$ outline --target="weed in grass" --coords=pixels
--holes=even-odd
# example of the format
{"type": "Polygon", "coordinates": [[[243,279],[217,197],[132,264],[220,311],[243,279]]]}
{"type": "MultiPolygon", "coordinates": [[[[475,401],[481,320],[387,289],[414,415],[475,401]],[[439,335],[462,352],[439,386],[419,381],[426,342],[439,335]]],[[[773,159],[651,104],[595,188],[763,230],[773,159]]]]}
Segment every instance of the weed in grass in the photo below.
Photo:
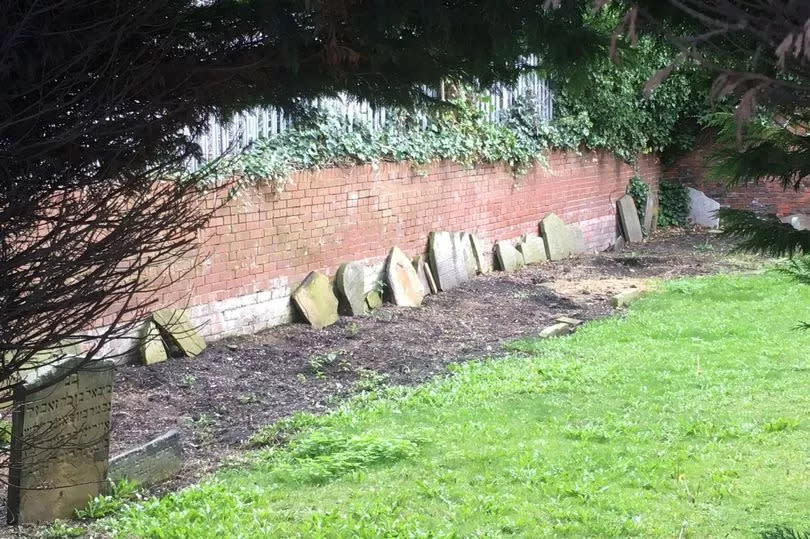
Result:
{"type": "Polygon", "coordinates": [[[44,539],[66,539],[80,537],[85,534],[84,528],[77,526],[73,526],[62,520],[56,520],[45,529],[41,536],[44,539]]]}
{"type": "Polygon", "coordinates": [[[313,356],[309,361],[309,369],[316,378],[321,379],[325,377],[325,369],[329,367],[336,366],[341,369],[346,370],[351,366],[344,350],[328,352],[327,354],[313,356]]]}
{"type": "Polygon", "coordinates": [[[90,500],[84,508],[75,510],[76,517],[83,520],[98,519],[111,514],[119,510],[128,501],[136,499],[140,496],[137,482],[126,479],[122,479],[117,483],[110,484],[110,493],[105,495],[99,495],[90,500]]]}
{"type": "Polygon", "coordinates": [[[763,431],[767,433],[774,433],[786,431],[791,431],[797,428],[800,422],[798,420],[791,418],[779,418],[763,425],[763,431]]]}

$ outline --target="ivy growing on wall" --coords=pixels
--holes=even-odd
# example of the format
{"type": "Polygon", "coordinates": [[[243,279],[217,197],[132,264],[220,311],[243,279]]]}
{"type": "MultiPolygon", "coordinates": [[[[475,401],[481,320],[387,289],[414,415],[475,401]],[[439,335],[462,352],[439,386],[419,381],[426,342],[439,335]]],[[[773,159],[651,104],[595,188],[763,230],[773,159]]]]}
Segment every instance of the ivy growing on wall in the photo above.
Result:
{"type": "MultiPolygon", "coordinates": [[[[648,197],[650,193],[649,185],[638,175],[634,175],[628,182],[627,192],[633,199],[638,212],[640,220],[643,224],[646,213],[646,206],[648,197]]],[[[649,233],[649,230],[644,230],[645,235],[649,233]]]]}
{"type": "MultiPolygon", "coordinates": [[[[408,161],[418,166],[439,160],[447,160],[470,165],[504,162],[519,176],[543,157],[544,151],[553,148],[578,151],[582,149],[610,151],[627,162],[633,162],[641,152],[677,152],[689,149],[696,129],[686,129],[685,125],[696,125],[703,111],[709,79],[688,66],[676,71],[648,96],[642,95],[645,82],[660,68],[668,63],[673,53],[667,44],[643,37],[637,45],[623,49],[619,64],[604,56],[583,67],[575,80],[555,81],[555,119],[549,123],[540,118],[528,97],[519,101],[495,124],[480,109],[480,97],[471,88],[459,88],[452,104],[421,112],[401,111],[380,130],[374,131],[363,125],[347,125],[344,120],[322,110],[308,109],[299,115],[294,128],[273,137],[259,141],[246,153],[226,163],[230,173],[235,172],[247,182],[266,179],[280,186],[293,172],[313,168],[379,163],[385,161],[408,161]]],[[[608,12],[593,19],[592,24],[608,33],[615,29],[615,16],[608,12]]]]}
{"type": "Polygon", "coordinates": [[[659,187],[659,206],[658,225],[662,227],[673,226],[686,226],[688,222],[689,210],[689,198],[687,189],[683,184],[667,181],[661,181],[659,187]]]}

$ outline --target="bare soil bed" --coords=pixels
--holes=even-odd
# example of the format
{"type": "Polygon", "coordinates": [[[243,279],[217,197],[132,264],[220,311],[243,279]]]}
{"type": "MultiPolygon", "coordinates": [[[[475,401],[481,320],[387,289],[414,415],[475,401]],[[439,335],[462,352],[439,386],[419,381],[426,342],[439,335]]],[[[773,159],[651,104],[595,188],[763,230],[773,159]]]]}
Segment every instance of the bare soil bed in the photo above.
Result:
{"type": "Polygon", "coordinates": [[[699,232],[662,233],[647,242],[627,249],[528,268],[513,275],[497,272],[474,279],[452,291],[427,297],[420,309],[407,309],[386,305],[367,318],[341,318],[338,323],[320,332],[300,323],[271,329],[261,334],[215,342],[197,359],[172,360],[153,366],[127,366],[120,369],[116,376],[113,409],[112,452],[116,453],[145,442],[173,428],[181,431],[187,462],[182,476],[164,489],[181,486],[214,469],[223,456],[240,450],[253,432],[299,410],[322,412],[343,398],[373,384],[414,384],[444,371],[449,363],[500,355],[503,342],[534,335],[561,314],[589,320],[613,313],[609,296],[648,279],[751,270],[760,264],[756,259],[730,256],[730,245],[715,235],[699,232]]]}

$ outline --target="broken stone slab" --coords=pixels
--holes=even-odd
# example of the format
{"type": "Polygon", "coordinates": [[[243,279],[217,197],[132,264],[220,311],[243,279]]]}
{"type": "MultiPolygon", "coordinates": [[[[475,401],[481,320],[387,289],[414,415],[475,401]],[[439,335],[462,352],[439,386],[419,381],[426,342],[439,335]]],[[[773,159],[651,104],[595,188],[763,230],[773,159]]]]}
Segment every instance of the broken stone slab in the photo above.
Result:
{"type": "Polygon", "coordinates": [[[542,263],[547,261],[546,247],[543,239],[538,236],[526,234],[522,236],[520,243],[517,245],[517,249],[523,256],[524,261],[526,265],[542,263]]]}
{"type": "Polygon", "coordinates": [[[572,241],[571,246],[571,253],[576,255],[586,253],[588,249],[586,244],[583,230],[579,226],[573,225],[569,225],[569,229],[571,234],[572,241]]]}
{"type": "Polygon", "coordinates": [[[571,325],[564,323],[557,323],[547,327],[540,332],[539,337],[544,339],[558,336],[567,335],[573,332],[573,328],[571,325]]]}
{"type": "Polygon", "coordinates": [[[432,274],[429,278],[430,271],[429,266],[426,264],[424,255],[420,255],[412,258],[412,263],[422,285],[426,295],[429,294],[435,294],[434,287],[435,289],[435,284],[431,287],[430,281],[432,278],[432,274]]]}
{"type": "Polygon", "coordinates": [[[540,224],[541,233],[545,243],[547,258],[552,261],[557,261],[565,259],[571,254],[572,248],[572,236],[570,230],[563,220],[553,213],[552,213],[543,218],[540,224]]]}
{"type": "Polygon", "coordinates": [[[611,305],[614,307],[619,308],[628,306],[642,295],[643,291],[640,289],[630,289],[621,292],[615,295],[611,299],[611,305]]]}
{"type": "Polygon", "coordinates": [[[292,298],[294,303],[307,322],[316,329],[322,329],[338,321],[338,300],[335,295],[328,277],[317,271],[312,271],[293,293],[292,298]]]}
{"type": "Polygon", "coordinates": [[[708,228],[715,229],[719,227],[719,218],[716,213],[720,208],[720,203],[707,196],[701,191],[688,187],[687,188],[689,199],[689,213],[688,220],[694,224],[708,228]]]}
{"type": "Polygon", "coordinates": [[[471,235],[467,233],[461,233],[461,242],[463,257],[465,264],[468,278],[472,278],[478,274],[478,265],[476,261],[472,244],[471,235]]]}
{"type": "Polygon", "coordinates": [[[144,365],[150,365],[166,361],[168,356],[162,337],[156,324],[152,320],[148,320],[143,326],[141,330],[141,340],[140,344],[141,360],[144,365]]]}
{"type": "Polygon", "coordinates": [[[343,263],[339,268],[336,274],[335,281],[336,294],[338,299],[338,312],[346,316],[367,316],[369,312],[366,300],[364,273],[362,267],[355,263],[343,263]]]}
{"type": "Polygon", "coordinates": [[[617,200],[617,212],[623,235],[627,242],[631,243],[635,243],[643,241],[643,235],[637,209],[634,201],[631,196],[626,194],[617,200]]]}
{"type": "Polygon", "coordinates": [[[383,302],[381,293],[377,290],[371,290],[366,296],[365,300],[368,307],[372,311],[377,309],[382,306],[383,302]]]}
{"type": "Polygon", "coordinates": [[[782,223],[783,222],[790,225],[795,229],[799,231],[810,230],[810,215],[802,214],[793,214],[782,219],[782,223]]]}
{"type": "Polygon", "coordinates": [[[179,309],[171,309],[167,308],[156,311],[152,314],[152,320],[158,327],[185,356],[190,357],[195,357],[201,353],[205,348],[206,344],[204,339],[193,325],[186,311],[179,309]]]}
{"type": "Polygon", "coordinates": [[[572,317],[564,316],[560,316],[555,319],[556,322],[566,324],[573,327],[577,327],[583,323],[583,321],[572,317]]]}
{"type": "Polygon", "coordinates": [[[522,268],[525,267],[525,262],[521,253],[508,241],[500,241],[495,243],[495,252],[500,268],[504,271],[509,272],[513,272],[522,268]]]}
{"type": "Polygon", "coordinates": [[[491,271],[491,257],[484,250],[477,236],[471,233],[470,237],[473,255],[477,266],[478,272],[485,275],[491,271]]]}
{"type": "Polygon", "coordinates": [[[439,291],[431,270],[430,266],[425,262],[424,269],[425,275],[427,279],[428,285],[428,289],[431,294],[437,294],[439,291]]]}
{"type": "Polygon", "coordinates": [[[163,435],[145,444],[113,457],[109,460],[108,479],[113,485],[124,479],[136,482],[139,487],[150,487],[164,482],[176,476],[181,471],[183,460],[179,431],[171,430],[163,435]]]}
{"type": "Polygon", "coordinates": [[[430,267],[439,291],[447,291],[467,280],[466,266],[463,260],[463,255],[460,251],[461,240],[454,234],[442,231],[438,232],[433,231],[429,236],[429,257],[430,267]]]}
{"type": "Polygon", "coordinates": [[[412,307],[417,307],[421,305],[425,295],[425,291],[411,262],[407,255],[397,247],[393,247],[389,255],[386,267],[386,275],[391,294],[394,304],[401,306],[412,307]]]}

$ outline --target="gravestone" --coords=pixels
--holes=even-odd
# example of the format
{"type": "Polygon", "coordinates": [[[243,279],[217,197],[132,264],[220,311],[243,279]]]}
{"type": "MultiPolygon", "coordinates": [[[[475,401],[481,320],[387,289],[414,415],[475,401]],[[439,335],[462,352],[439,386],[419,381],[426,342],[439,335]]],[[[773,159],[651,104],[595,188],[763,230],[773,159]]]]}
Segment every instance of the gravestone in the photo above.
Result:
{"type": "Polygon", "coordinates": [[[428,294],[435,293],[429,282],[428,273],[429,269],[425,262],[425,258],[422,254],[412,258],[413,266],[421,283],[426,295],[428,294]]]}
{"type": "Polygon", "coordinates": [[[802,231],[810,229],[810,215],[802,214],[792,214],[782,219],[782,223],[783,222],[790,225],[797,230],[802,231]]]}
{"type": "Polygon", "coordinates": [[[586,244],[583,230],[578,226],[574,225],[569,225],[568,227],[571,234],[571,254],[582,254],[587,252],[587,246],[586,244]]]}
{"type": "Polygon", "coordinates": [[[461,284],[465,280],[466,267],[463,262],[462,255],[458,250],[461,241],[455,239],[455,235],[449,232],[431,232],[429,236],[429,261],[433,276],[440,291],[447,291],[461,284]],[[461,268],[465,268],[463,272],[459,271],[459,260],[461,260],[461,268]]]}
{"type": "Polygon", "coordinates": [[[559,322],[545,328],[540,332],[539,337],[543,339],[565,335],[572,333],[573,327],[566,323],[559,322]]]}
{"type": "Polygon", "coordinates": [[[363,270],[358,264],[352,263],[345,263],[340,266],[336,274],[335,281],[335,286],[339,305],[338,307],[339,313],[348,316],[364,316],[368,314],[368,307],[366,303],[366,296],[363,270]]]}
{"type": "Polygon", "coordinates": [[[527,234],[522,237],[520,242],[517,246],[517,248],[523,256],[524,261],[527,265],[541,263],[547,261],[546,249],[543,239],[537,236],[527,234]]]}
{"type": "Polygon", "coordinates": [[[646,200],[644,216],[643,223],[643,231],[647,233],[648,235],[654,233],[654,218],[656,217],[655,212],[655,198],[652,193],[648,193],[646,200]]]}
{"type": "Polygon", "coordinates": [[[545,242],[547,258],[552,261],[557,261],[565,259],[571,254],[572,246],[572,236],[570,230],[563,220],[553,213],[551,213],[544,218],[540,223],[541,233],[545,242]]]}
{"type": "Polygon", "coordinates": [[[183,459],[179,433],[175,429],[141,446],[115,456],[109,460],[108,479],[116,485],[121,479],[135,480],[140,487],[147,487],[159,484],[177,475],[182,467],[183,459]]]}
{"type": "Polygon", "coordinates": [[[475,234],[471,234],[470,237],[473,255],[477,266],[478,272],[485,275],[491,271],[491,259],[488,253],[484,251],[479,239],[475,234]]]}
{"type": "Polygon", "coordinates": [[[495,243],[495,253],[500,267],[503,271],[512,272],[520,269],[525,266],[525,262],[521,253],[508,241],[500,241],[495,243]]]}
{"type": "Polygon", "coordinates": [[[466,272],[469,278],[476,276],[478,272],[478,265],[476,262],[472,244],[471,235],[467,233],[462,233],[460,234],[463,259],[465,264],[466,272]]]}
{"type": "Polygon", "coordinates": [[[405,254],[397,247],[393,247],[389,255],[386,266],[386,275],[391,294],[394,304],[401,306],[414,307],[420,306],[425,296],[425,291],[411,262],[405,254]]]}
{"type": "Polygon", "coordinates": [[[697,225],[714,229],[719,228],[719,218],[716,213],[720,208],[720,203],[707,196],[701,191],[688,187],[687,190],[689,198],[689,221],[697,225]]]}
{"type": "Polygon", "coordinates": [[[84,507],[90,499],[103,492],[106,480],[109,451],[110,416],[114,365],[113,361],[95,361],[83,367],[84,357],[72,357],[58,364],[43,368],[39,377],[15,387],[12,409],[12,434],[10,455],[7,520],[11,524],[51,521],[58,518],[71,518],[75,509],[84,507]]]}
{"type": "Polygon", "coordinates": [[[334,293],[328,277],[318,271],[312,271],[291,296],[294,303],[308,323],[318,330],[335,323],[338,319],[338,300],[334,293]]]}
{"type": "Polygon", "coordinates": [[[617,200],[617,209],[619,220],[623,234],[627,242],[632,243],[642,242],[643,236],[637,210],[633,198],[629,195],[625,195],[617,200]]]}
{"type": "Polygon", "coordinates": [[[469,272],[470,268],[470,265],[467,260],[468,254],[465,246],[463,233],[457,232],[452,234],[453,248],[453,257],[456,274],[460,283],[466,282],[471,276],[469,272]]]}
{"type": "Polygon", "coordinates": [[[198,355],[205,349],[206,345],[205,341],[192,324],[186,312],[180,309],[171,309],[167,308],[156,311],[152,314],[152,320],[169,338],[176,347],[185,355],[189,357],[194,357],[198,355]]]}
{"type": "Polygon", "coordinates": [[[430,267],[426,262],[423,266],[425,274],[428,284],[428,289],[431,294],[437,294],[439,291],[430,267]]]}
{"type": "Polygon", "coordinates": [[[168,357],[163,341],[158,328],[153,321],[149,320],[143,326],[142,331],[140,347],[142,364],[149,365],[165,361],[169,358],[168,357]]]}

